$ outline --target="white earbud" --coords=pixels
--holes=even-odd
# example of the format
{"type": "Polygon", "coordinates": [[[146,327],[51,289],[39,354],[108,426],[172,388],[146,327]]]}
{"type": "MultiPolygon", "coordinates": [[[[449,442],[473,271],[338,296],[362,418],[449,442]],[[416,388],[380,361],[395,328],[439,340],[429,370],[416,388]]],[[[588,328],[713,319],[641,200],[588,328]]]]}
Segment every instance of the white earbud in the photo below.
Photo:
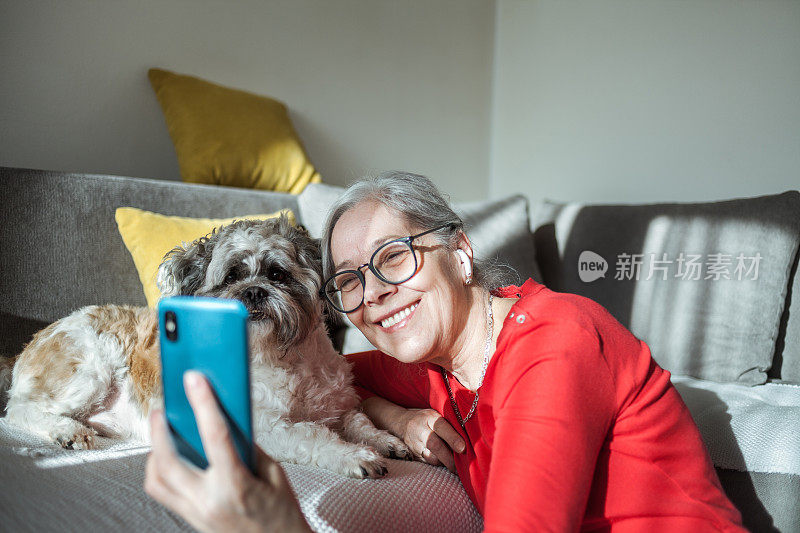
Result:
{"type": "Polygon", "coordinates": [[[472,266],[469,257],[463,250],[459,249],[455,251],[459,257],[466,276],[466,284],[469,285],[472,280],[472,266]]]}

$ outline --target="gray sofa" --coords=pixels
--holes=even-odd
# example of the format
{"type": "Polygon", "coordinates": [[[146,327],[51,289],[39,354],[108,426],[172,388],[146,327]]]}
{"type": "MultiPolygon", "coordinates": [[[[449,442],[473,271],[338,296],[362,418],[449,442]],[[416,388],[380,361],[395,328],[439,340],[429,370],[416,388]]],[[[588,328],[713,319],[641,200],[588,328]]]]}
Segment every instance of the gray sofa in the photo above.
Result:
{"type": "MultiPolygon", "coordinates": [[[[796,273],[800,238],[800,193],[793,191],[781,195],[703,204],[660,204],[628,206],[565,204],[543,200],[530,204],[520,196],[456,206],[467,223],[478,255],[505,263],[511,283],[531,276],[554,290],[579,293],[597,300],[651,347],[655,360],[673,373],[673,380],[699,425],[726,492],[743,513],[746,526],[756,531],[800,531],[800,308],[800,282],[796,273]],[[677,260],[702,255],[705,261],[717,253],[716,271],[703,270],[701,280],[677,276],[677,260]],[[757,279],[735,279],[736,255],[761,256],[757,279]],[[588,262],[606,270],[605,275],[587,282],[588,262]],[[728,280],[719,273],[727,255],[731,261],[728,280]],[[635,265],[651,277],[634,277],[626,265],[635,265]]],[[[114,210],[123,205],[172,215],[220,218],[292,208],[300,222],[318,236],[327,207],[340,192],[339,188],[313,184],[299,196],[144,179],[0,168],[0,183],[4,197],[0,225],[0,356],[16,354],[35,331],[81,306],[98,303],[146,305],[138,275],[114,223],[114,210]]],[[[145,446],[110,442],[98,452],[65,452],[0,422],[0,483],[17,489],[0,494],[0,522],[24,530],[53,529],[65,514],[93,528],[183,530],[188,526],[147,498],[141,490],[145,446]]],[[[426,530],[480,531],[482,521],[455,478],[444,469],[393,460],[387,479],[354,481],[316,469],[286,465],[290,480],[312,525],[319,531],[426,530]]],[[[370,347],[357,330],[344,327],[332,333],[345,354],[370,347]]]]}

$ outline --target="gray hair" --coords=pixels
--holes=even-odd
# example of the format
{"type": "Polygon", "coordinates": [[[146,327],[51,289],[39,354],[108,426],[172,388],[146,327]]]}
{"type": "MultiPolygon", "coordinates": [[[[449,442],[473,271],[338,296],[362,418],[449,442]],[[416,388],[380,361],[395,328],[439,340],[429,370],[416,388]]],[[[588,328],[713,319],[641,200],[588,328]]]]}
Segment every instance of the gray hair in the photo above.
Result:
{"type": "MultiPolygon", "coordinates": [[[[455,250],[460,234],[464,233],[464,223],[451,207],[446,196],[439,191],[430,179],[424,176],[400,171],[383,172],[375,177],[368,177],[353,183],[331,207],[324,228],[322,239],[322,263],[324,280],[333,275],[334,271],[331,249],[331,236],[335,225],[344,213],[362,203],[372,201],[382,204],[397,211],[410,226],[424,230],[440,226],[448,226],[433,233],[448,249],[455,250]]],[[[502,276],[497,268],[473,257],[473,277],[476,284],[488,290],[492,290],[502,284],[502,276]]]]}

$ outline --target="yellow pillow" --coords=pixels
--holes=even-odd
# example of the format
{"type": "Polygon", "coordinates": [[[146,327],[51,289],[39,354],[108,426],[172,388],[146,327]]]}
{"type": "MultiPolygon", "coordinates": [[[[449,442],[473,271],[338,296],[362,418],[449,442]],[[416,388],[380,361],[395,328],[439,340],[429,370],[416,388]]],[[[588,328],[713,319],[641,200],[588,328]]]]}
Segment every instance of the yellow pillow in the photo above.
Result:
{"type": "Polygon", "coordinates": [[[176,246],[191,242],[211,232],[212,229],[241,219],[265,219],[277,217],[282,213],[286,213],[291,223],[296,224],[293,212],[287,209],[272,214],[248,215],[225,219],[193,218],[163,215],[131,207],[121,207],[116,209],[115,218],[123,241],[132,257],[140,278],[148,305],[154,309],[161,295],[156,283],[158,268],[165,254],[176,246]]]}
{"type": "Polygon", "coordinates": [[[310,162],[289,118],[286,106],[278,101],[246,92],[217,85],[192,76],[182,75],[159,69],[150,69],[148,75],[164,114],[170,135],[174,144],[183,181],[190,182],[262,189],[298,194],[310,183],[321,182],[320,176],[310,162]]]}

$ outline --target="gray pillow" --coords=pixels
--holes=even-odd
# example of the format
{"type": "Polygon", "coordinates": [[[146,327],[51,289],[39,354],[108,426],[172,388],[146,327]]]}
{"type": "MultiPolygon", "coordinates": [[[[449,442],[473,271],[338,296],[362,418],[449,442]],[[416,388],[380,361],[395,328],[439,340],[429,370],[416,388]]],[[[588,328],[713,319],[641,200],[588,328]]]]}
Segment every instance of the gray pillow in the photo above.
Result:
{"type": "Polygon", "coordinates": [[[532,215],[537,257],[546,286],[556,291],[580,294],[598,302],[639,338],[647,342],[656,361],[671,372],[721,382],[764,383],[771,366],[788,287],[790,269],[800,241],[800,192],[790,191],[783,194],[709,203],[688,204],[604,205],[561,204],[545,200],[536,205],[532,215]],[[638,281],[628,266],[634,262],[633,254],[642,254],[638,281]],[[700,264],[699,280],[687,263],[691,253],[700,264]],[[603,260],[607,262],[607,271],[602,278],[591,267],[602,266],[603,260]],[[739,253],[745,269],[737,271],[739,253]],[[583,280],[579,271],[579,258],[583,259],[583,280]],[[745,270],[758,264],[758,272],[745,270]],[[724,279],[725,260],[730,260],[724,279]]]}
{"type": "Polygon", "coordinates": [[[297,196],[298,206],[298,214],[299,221],[309,232],[312,237],[317,238],[321,238],[324,224],[330,207],[343,192],[345,188],[319,183],[311,183],[297,196]]]}
{"type": "Polygon", "coordinates": [[[786,382],[800,384],[800,266],[800,251],[797,252],[792,269],[793,279],[790,292],[787,298],[787,307],[784,311],[783,319],[779,333],[784,333],[779,338],[777,345],[773,371],[769,374],[786,382]]]}
{"type": "MultiPolygon", "coordinates": [[[[467,233],[471,240],[476,257],[495,264],[507,283],[520,284],[530,277],[541,283],[542,279],[537,265],[533,237],[530,228],[527,198],[518,195],[496,200],[488,200],[454,205],[454,209],[464,221],[467,233]]],[[[320,238],[329,208],[345,189],[323,184],[309,184],[298,197],[299,219],[313,237],[320,238]]],[[[351,327],[344,334],[343,353],[352,353],[373,348],[357,329],[351,327]]]]}
{"type": "Polygon", "coordinates": [[[528,200],[519,194],[498,200],[488,200],[454,205],[454,209],[464,222],[467,234],[471,240],[474,254],[477,258],[492,262],[503,271],[505,284],[515,284],[520,285],[529,278],[533,278],[539,283],[542,279],[537,265],[533,237],[529,225],[528,200]]]}

